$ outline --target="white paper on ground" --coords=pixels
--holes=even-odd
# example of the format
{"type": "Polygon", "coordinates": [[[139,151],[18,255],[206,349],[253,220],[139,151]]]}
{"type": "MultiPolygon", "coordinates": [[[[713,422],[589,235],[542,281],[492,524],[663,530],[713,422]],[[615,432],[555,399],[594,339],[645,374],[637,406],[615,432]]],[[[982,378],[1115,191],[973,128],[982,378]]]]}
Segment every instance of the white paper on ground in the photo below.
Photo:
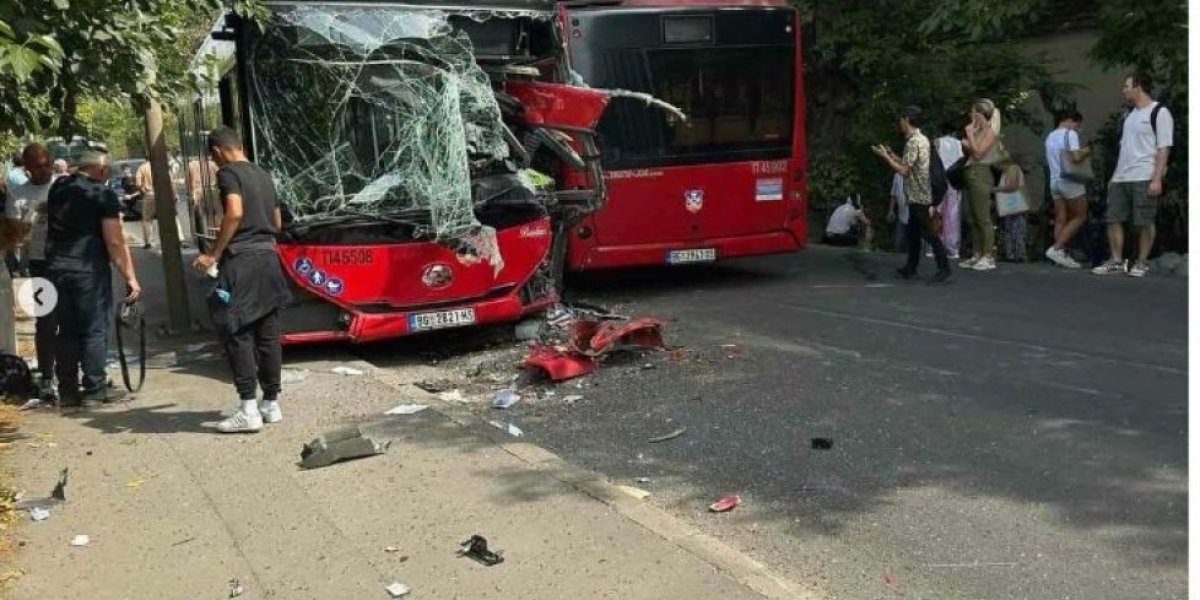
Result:
{"type": "Polygon", "coordinates": [[[401,404],[385,412],[384,415],[410,415],[415,414],[427,409],[429,405],[415,404],[401,404]]]}

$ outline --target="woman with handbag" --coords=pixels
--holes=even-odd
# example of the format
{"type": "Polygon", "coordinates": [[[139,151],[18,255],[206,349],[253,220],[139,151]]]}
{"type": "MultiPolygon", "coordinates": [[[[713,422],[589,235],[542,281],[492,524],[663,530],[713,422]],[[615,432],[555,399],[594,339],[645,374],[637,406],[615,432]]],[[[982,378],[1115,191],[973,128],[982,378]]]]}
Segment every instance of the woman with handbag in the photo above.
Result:
{"type": "Polygon", "coordinates": [[[991,203],[995,180],[992,169],[1006,154],[1000,139],[1001,121],[1000,111],[990,99],[983,98],[973,103],[969,112],[970,121],[964,129],[965,136],[962,144],[967,160],[964,173],[967,190],[967,218],[972,236],[973,257],[960,263],[960,267],[983,271],[996,269],[994,227],[991,216],[991,203]]]}
{"type": "Polygon", "coordinates": [[[1081,146],[1078,134],[1078,128],[1082,122],[1082,115],[1077,110],[1066,110],[1058,116],[1058,127],[1047,136],[1045,143],[1047,164],[1050,172],[1050,188],[1054,206],[1054,243],[1045,253],[1047,258],[1062,267],[1076,269],[1081,268],[1080,264],[1067,254],[1066,249],[1087,219],[1087,183],[1094,179],[1090,162],[1091,146],[1081,146]]]}
{"type": "Polygon", "coordinates": [[[996,165],[1002,174],[995,192],[997,214],[1001,220],[1003,235],[1003,255],[1006,260],[1013,262],[1027,262],[1027,251],[1028,215],[1030,207],[1025,190],[1025,180],[1023,171],[1018,163],[1007,157],[996,165]]]}

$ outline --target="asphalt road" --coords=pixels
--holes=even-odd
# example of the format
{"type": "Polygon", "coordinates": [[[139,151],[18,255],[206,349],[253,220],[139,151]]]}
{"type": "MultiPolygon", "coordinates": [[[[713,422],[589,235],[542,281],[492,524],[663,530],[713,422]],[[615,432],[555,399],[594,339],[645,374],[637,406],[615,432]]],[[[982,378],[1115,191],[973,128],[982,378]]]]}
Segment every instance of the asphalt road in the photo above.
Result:
{"type": "MultiPolygon", "coordinates": [[[[684,351],[632,360],[617,360],[578,387],[566,384],[554,397],[520,403],[504,416],[524,429],[529,440],[624,484],[646,476],[652,501],[798,581],[819,581],[832,599],[1107,599],[1185,598],[1187,590],[1187,280],[1162,278],[1103,278],[1041,265],[1005,265],[991,273],[959,272],[949,285],[900,282],[890,277],[898,256],[815,248],[803,253],[682,271],[653,270],[588,277],[576,282],[574,299],[610,305],[623,314],[666,316],[668,342],[684,351]],[[730,514],[707,513],[709,502],[736,492],[745,503],[730,514]],[[675,440],[651,445],[646,439],[687,426],[675,440]],[[812,448],[815,436],[834,441],[827,451],[812,448]],[[564,394],[581,394],[582,401],[562,402],[564,394]]],[[[512,365],[512,347],[482,367],[512,365]]],[[[456,360],[487,360],[485,351],[456,360]]]]}

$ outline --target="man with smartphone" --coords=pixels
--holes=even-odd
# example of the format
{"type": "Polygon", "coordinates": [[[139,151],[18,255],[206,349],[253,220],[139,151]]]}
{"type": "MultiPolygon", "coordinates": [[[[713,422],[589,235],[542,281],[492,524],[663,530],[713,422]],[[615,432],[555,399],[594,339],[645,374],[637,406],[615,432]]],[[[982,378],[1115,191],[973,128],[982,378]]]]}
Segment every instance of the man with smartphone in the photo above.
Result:
{"type": "Polygon", "coordinates": [[[897,269],[897,274],[904,279],[910,279],[916,276],[920,260],[922,239],[933,248],[938,270],[933,279],[936,284],[946,281],[951,274],[945,246],[934,230],[932,225],[933,201],[930,175],[931,143],[919,128],[921,110],[914,105],[903,109],[898,116],[899,128],[906,140],[903,156],[898,157],[884,143],[872,147],[872,151],[885,161],[898,174],[904,178],[904,191],[909,207],[909,218],[906,231],[908,256],[905,265],[897,269]]]}

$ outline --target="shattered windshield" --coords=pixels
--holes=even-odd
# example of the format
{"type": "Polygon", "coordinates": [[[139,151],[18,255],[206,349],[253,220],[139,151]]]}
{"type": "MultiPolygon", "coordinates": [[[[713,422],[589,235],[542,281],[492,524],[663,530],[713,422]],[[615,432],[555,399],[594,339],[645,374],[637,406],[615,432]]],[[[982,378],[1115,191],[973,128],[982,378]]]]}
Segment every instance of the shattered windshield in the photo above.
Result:
{"type": "Polygon", "coordinates": [[[251,102],[260,160],[275,177],[280,195],[297,223],[340,217],[397,218],[419,223],[438,239],[465,237],[479,232],[471,194],[471,170],[506,161],[509,154],[498,105],[487,75],[477,62],[471,41],[454,20],[514,19],[530,15],[519,13],[487,13],[455,14],[432,9],[335,7],[327,6],[299,6],[276,12],[248,56],[248,77],[255,101],[251,102]]]}

